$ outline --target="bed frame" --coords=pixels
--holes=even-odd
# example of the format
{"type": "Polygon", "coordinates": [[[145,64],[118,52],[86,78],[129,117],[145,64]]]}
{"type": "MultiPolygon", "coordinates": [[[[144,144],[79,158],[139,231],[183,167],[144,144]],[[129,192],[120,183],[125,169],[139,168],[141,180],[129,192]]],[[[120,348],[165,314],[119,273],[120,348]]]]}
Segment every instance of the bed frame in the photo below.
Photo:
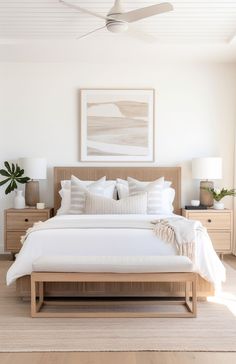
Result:
{"type": "MultiPolygon", "coordinates": [[[[125,179],[129,176],[144,181],[151,181],[163,176],[167,180],[172,182],[172,186],[176,191],[174,203],[174,213],[181,214],[181,167],[90,167],[54,167],[54,209],[55,213],[60,208],[61,199],[58,192],[61,188],[61,181],[70,179],[72,174],[78,177],[82,180],[96,180],[104,176],[109,180],[114,180],[117,178],[121,178],[125,179]]],[[[67,296],[74,297],[97,296],[108,296],[112,297],[119,296],[137,296],[176,297],[184,295],[184,283],[168,283],[164,282],[158,283],[100,283],[54,282],[45,284],[45,296],[67,296]]],[[[198,275],[197,280],[197,294],[198,298],[203,298],[214,294],[213,286],[198,275]]],[[[25,276],[18,279],[16,284],[18,295],[23,298],[30,298],[30,276],[25,276]]]]}

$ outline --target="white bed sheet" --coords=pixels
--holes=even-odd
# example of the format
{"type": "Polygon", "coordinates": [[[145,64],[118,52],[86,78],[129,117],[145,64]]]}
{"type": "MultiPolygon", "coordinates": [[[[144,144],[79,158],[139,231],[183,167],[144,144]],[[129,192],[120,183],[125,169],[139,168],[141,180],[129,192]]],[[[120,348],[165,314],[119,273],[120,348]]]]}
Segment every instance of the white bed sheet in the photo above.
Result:
{"type": "MultiPolygon", "coordinates": [[[[35,231],[28,236],[21,249],[15,261],[7,273],[7,284],[10,285],[18,278],[25,275],[31,274],[33,262],[41,256],[49,255],[66,256],[70,255],[77,256],[100,256],[104,257],[138,256],[147,256],[176,255],[177,251],[174,245],[161,240],[156,236],[152,230],[130,228],[89,229],[54,229],[35,231]]],[[[198,231],[196,238],[195,271],[199,273],[201,276],[214,284],[216,289],[219,289],[221,282],[225,280],[225,268],[216,254],[209,237],[198,231]]],[[[62,215],[54,217],[50,220],[57,220],[63,227],[63,222],[76,219],[85,220],[97,220],[107,221],[118,220],[127,222],[128,220],[135,221],[151,221],[158,218],[164,218],[175,215],[169,215],[83,215],[62,215]]]]}

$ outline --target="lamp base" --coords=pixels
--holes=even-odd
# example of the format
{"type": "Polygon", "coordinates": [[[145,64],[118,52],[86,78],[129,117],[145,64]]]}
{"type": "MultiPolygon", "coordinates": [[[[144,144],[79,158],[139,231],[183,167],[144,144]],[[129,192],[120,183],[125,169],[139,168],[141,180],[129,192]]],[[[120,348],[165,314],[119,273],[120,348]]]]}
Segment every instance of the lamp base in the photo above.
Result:
{"type": "Polygon", "coordinates": [[[212,181],[201,181],[200,184],[200,204],[207,207],[212,207],[214,203],[213,197],[211,193],[208,191],[204,189],[207,188],[214,188],[214,185],[212,181]]]}
{"type": "Polygon", "coordinates": [[[25,192],[25,197],[26,205],[29,206],[36,206],[37,203],[40,202],[39,195],[39,182],[37,181],[30,181],[26,183],[25,192]]]}

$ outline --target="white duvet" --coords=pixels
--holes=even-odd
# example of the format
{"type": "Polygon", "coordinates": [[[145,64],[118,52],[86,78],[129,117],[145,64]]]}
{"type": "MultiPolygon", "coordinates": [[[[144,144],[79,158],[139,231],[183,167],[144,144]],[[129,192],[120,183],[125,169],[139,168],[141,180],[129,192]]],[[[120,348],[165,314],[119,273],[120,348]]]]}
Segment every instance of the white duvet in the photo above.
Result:
{"type": "MultiPolygon", "coordinates": [[[[148,229],[142,228],[142,222],[173,216],[171,215],[81,215],[63,215],[54,217],[50,220],[60,223],[60,228],[35,231],[29,234],[20,251],[15,261],[7,273],[7,284],[10,285],[18,278],[25,275],[31,274],[33,262],[41,256],[66,256],[70,255],[77,256],[96,256],[99,262],[99,257],[111,257],[119,259],[130,256],[165,256],[177,254],[176,247],[172,244],[160,240],[154,233],[152,229],[148,229]],[[84,221],[85,228],[63,228],[63,224],[68,225],[68,221],[78,219],[80,223],[84,221]],[[94,228],[88,228],[86,222],[94,222],[94,228]],[[113,226],[112,221],[119,221],[119,228],[113,226]],[[99,221],[101,221],[101,227],[98,229],[99,221]],[[132,227],[128,227],[129,220],[132,227]],[[103,229],[103,226],[107,223],[107,227],[103,229]],[[122,229],[122,220],[125,226],[122,229]]],[[[214,284],[216,289],[220,288],[221,282],[225,280],[225,270],[213,247],[210,238],[199,230],[196,235],[195,270],[205,279],[214,284]]]]}

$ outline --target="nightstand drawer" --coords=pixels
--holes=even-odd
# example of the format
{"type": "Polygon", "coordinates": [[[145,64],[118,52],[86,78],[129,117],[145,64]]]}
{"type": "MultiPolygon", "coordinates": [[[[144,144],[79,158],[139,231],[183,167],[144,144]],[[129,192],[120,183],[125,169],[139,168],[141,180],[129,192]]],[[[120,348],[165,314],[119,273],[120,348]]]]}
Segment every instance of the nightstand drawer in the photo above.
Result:
{"type": "Polygon", "coordinates": [[[9,251],[13,252],[17,252],[21,249],[22,245],[20,241],[21,240],[21,236],[25,235],[25,231],[17,231],[13,232],[7,232],[6,235],[6,250],[9,251]]]}
{"type": "Polygon", "coordinates": [[[227,232],[209,231],[208,233],[211,239],[215,250],[219,252],[230,251],[231,251],[231,232],[227,232]]]}
{"type": "Polygon", "coordinates": [[[8,212],[7,217],[7,230],[25,230],[32,226],[35,222],[42,221],[44,221],[48,219],[48,214],[45,212],[38,213],[40,212],[31,213],[27,214],[27,212],[21,213],[8,212]]]}
{"type": "Polygon", "coordinates": [[[189,219],[194,220],[199,220],[202,224],[204,226],[208,229],[220,230],[225,229],[225,230],[230,229],[231,229],[231,214],[226,212],[227,213],[222,213],[208,212],[201,214],[202,213],[197,213],[191,212],[189,215],[189,219]]]}

